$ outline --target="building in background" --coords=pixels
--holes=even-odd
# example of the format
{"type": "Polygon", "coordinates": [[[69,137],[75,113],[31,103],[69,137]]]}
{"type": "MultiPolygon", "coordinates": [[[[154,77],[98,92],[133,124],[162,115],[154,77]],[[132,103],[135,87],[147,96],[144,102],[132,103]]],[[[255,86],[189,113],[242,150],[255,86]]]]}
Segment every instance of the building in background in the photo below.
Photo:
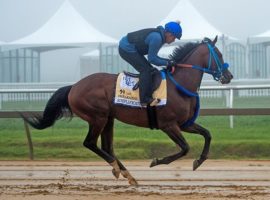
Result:
{"type": "Polygon", "coordinates": [[[33,82],[39,82],[40,80],[40,56],[39,52],[29,49],[15,49],[17,50],[13,50],[0,52],[0,83],[12,83],[33,82]]]}

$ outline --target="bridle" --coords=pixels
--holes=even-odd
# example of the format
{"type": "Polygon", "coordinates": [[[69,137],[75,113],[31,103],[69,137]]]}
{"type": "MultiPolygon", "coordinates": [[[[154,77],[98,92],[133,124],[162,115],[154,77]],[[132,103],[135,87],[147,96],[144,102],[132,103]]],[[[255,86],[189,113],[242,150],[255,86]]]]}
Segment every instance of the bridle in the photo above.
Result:
{"type": "Polygon", "coordinates": [[[218,55],[216,51],[216,46],[208,39],[204,39],[201,43],[207,45],[208,51],[209,49],[208,67],[206,68],[200,66],[188,64],[184,64],[180,63],[175,66],[179,67],[190,68],[199,70],[205,73],[211,74],[213,76],[214,80],[218,81],[222,78],[223,74],[224,71],[228,69],[229,65],[228,63],[222,63],[222,62],[218,55]],[[212,63],[213,59],[216,65],[214,68],[212,65],[212,63]],[[214,70],[212,69],[217,68],[214,70]]]}

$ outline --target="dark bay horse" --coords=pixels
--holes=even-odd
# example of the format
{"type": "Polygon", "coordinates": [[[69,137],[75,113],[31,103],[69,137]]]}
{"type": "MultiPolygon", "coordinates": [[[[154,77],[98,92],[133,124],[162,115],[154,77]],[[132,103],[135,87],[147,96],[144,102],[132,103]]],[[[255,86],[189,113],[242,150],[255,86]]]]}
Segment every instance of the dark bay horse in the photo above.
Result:
{"type": "MultiPolygon", "coordinates": [[[[48,102],[42,116],[34,116],[30,117],[22,116],[30,125],[37,129],[44,129],[53,125],[56,120],[60,118],[68,111],[75,114],[89,123],[89,130],[83,145],[101,157],[113,167],[112,171],[114,176],[118,178],[120,174],[128,180],[130,184],[137,184],[137,182],[114,154],[113,143],[113,134],[114,118],[129,124],[141,127],[149,127],[146,108],[132,108],[114,104],[113,101],[117,76],[116,74],[99,73],[88,76],[71,86],[67,86],[59,89],[54,93],[48,102]],[[100,135],[101,137],[101,148],[96,144],[100,135]]],[[[195,123],[194,117],[198,111],[198,103],[199,99],[197,93],[199,89],[204,72],[212,74],[215,80],[219,81],[223,84],[229,83],[233,77],[228,69],[228,65],[223,60],[222,55],[215,45],[217,41],[217,37],[212,41],[206,38],[200,43],[188,43],[175,49],[171,56],[178,64],[173,73],[167,71],[167,105],[156,108],[157,120],[159,125],[159,129],[166,133],[170,139],[174,141],[180,148],[178,153],[160,159],[154,158],[150,166],[151,167],[161,164],[168,164],[182,157],[187,154],[189,150],[189,146],[183,136],[181,131],[203,135],[205,141],[201,156],[193,162],[193,170],[197,169],[207,158],[211,140],[211,136],[208,130],[195,123]],[[188,125],[183,126],[186,122],[192,120],[188,125]],[[184,91],[178,89],[184,87],[184,91]]]]}

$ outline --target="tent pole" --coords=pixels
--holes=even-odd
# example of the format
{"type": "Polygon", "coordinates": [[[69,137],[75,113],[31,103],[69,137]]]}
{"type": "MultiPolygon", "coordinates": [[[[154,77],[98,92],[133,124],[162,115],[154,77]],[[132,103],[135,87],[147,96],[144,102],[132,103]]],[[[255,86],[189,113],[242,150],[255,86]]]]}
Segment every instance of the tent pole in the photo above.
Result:
{"type": "Polygon", "coordinates": [[[247,38],[246,49],[246,53],[245,57],[246,59],[246,63],[245,70],[246,78],[250,78],[249,71],[249,53],[250,43],[249,38],[247,38]]]}
{"type": "Polygon", "coordinates": [[[103,54],[102,49],[102,44],[100,41],[99,46],[99,72],[102,72],[102,58],[103,54]]]}

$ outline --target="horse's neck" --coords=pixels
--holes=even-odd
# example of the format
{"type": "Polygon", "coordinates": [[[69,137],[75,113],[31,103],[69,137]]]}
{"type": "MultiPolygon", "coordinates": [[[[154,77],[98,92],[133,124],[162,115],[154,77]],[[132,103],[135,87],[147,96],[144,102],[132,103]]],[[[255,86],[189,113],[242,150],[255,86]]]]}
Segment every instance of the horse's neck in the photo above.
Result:
{"type": "MultiPolygon", "coordinates": [[[[203,72],[199,70],[195,69],[187,68],[178,68],[175,73],[175,76],[174,76],[178,83],[179,83],[184,87],[190,91],[193,92],[197,92],[200,87],[203,75],[203,72]]],[[[203,49],[201,49],[206,47],[202,45],[199,45],[195,50],[190,53],[192,54],[188,54],[186,60],[185,58],[183,63],[192,65],[203,66],[203,57],[202,53],[203,49]]]]}
{"type": "Polygon", "coordinates": [[[201,71],[193,69],[187,68],[181,68],[176,71],[174,77],[177,82],[182,86],[192,92],[197,92],[200,87],[201,82],[202,80],[203,74],[201,71]]]}

